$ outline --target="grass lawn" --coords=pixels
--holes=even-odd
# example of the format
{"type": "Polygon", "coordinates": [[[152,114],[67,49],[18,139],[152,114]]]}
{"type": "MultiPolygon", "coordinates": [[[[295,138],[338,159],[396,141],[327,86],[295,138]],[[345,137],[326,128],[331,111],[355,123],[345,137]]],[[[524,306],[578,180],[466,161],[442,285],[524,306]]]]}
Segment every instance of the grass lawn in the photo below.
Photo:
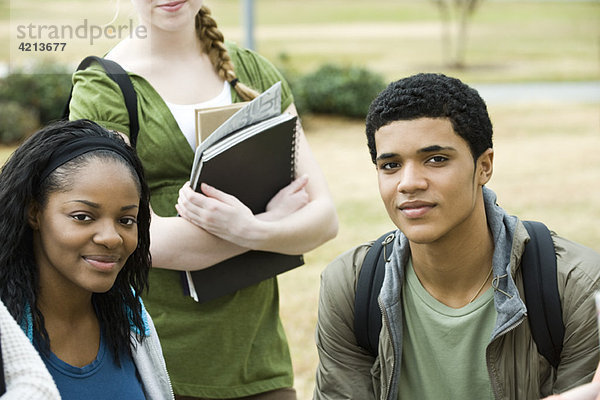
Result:
{"type": "MultiPolygon", "coordinates": [[[[600,80],[600,70],[598,66],[600,1],[484,1],[473,17],[469,30],[466,58],[468,69],[453,70],[443,66],[440,15],[431,1],[377,0],[367,2],[355,0],[286,0],[255,0],[256,47],[259,52],[280,66],[303,74],[327,62],[363,66],[381,73],[389,80],[420,71],[446,72],[470,82],[493,82],[545,80],[600,80]]],[[[85,23],[102,28],[125,26],[137,20],[129,1],[109,0],[89,2],[80,0],[4,0],[0,6],[0,43],[6,43],[0,49],[0,60],[13,65],[46,59],[74,63],[91,54],[102,55],[118,41],[104,35],[98,39],[72,37],[61,41],[67,42],[65,49],[59,52],[24,52],[17,49],[21,42],[36,39],[17,39],[18,27],[50,25],[77,27],[85,23]]],[[[206,1],[227,39],[243,43],[241,8],[242,0],[206,1]]],[[[125,29],[119,37],[126,37],[129,31],[125,29]]]]}

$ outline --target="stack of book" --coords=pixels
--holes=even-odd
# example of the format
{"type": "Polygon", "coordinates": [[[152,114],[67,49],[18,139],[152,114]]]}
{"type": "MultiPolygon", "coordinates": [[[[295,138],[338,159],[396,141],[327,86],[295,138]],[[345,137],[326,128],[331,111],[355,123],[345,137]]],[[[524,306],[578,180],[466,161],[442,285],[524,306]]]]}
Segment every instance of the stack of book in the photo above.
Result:
{"type": "MultiPolygon", "coordinates": [[[[267,204],[278,191],[289,184],[295,177],[296,117],[288,113],[281,113],[281,83],[279,82],[250,102],[196,111],[196,130],[198,142],[190,178],[191,185],[198,193],[202,182],[236,197],[255,214],[264,212],[267,204]]],[[[206,302],[235,292],[303,264],[303,256],[260,251],[249,251],[205,269],[185,273],[183,290],[199,302],[206,302]]]]}

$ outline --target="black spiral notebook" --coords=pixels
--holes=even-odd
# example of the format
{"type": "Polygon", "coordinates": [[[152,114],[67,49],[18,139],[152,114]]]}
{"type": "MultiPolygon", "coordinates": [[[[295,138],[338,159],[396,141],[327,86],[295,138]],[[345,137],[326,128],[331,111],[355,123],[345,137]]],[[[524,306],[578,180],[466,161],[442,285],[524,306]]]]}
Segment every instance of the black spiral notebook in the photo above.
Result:
{"type": "MultiPolygon", "coordinates": [[[[264,212],[268,202],[279,190],[291,183],[295,173],[296,129],[296,116],[280,112],[280,82],[238,111],[198,146],[190,181],[193,188],[200,192],[200,183],[206,183],[239,199],[255,214],[264,212]]],[[[239,290],[253,285],[303,264],[303,256],[259,251],[250,251],[202,270],[187,272],[183,281],[184,291],[199,302],[206,302],[222,296],[232,294],[239,290]]]]}

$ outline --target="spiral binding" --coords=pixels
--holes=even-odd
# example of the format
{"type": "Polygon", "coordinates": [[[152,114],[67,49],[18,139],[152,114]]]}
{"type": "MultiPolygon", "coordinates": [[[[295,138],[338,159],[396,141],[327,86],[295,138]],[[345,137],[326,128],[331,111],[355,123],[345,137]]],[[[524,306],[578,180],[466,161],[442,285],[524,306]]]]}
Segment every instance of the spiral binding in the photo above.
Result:
{"type": "Polygon", "coordinates": [[[291,155],[291,180],[293,181],[296,177],[297,159],[296,154],[298,150],[299,144],[299,133],[302,129],[300,118],[299,116],[296,116],[296,121],[295,128],[293,136],[292,150],[291,155]]]}

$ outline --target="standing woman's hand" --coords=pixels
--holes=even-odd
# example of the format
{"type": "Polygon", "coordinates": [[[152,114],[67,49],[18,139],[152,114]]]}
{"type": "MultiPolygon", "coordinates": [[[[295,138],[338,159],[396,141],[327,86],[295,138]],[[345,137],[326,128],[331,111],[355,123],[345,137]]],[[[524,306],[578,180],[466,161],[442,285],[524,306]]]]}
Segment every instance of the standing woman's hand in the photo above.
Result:
{"type": "Polygon", "coordinates": [[[195,192],[187,182],[180,190],[176,210],[181,217],[210,233],[223,239],[247,247],[240,242],[246,242],[245,237],[257,221],[250,209],[235,197],[206,184],[202,183],[202,193],[195,192]]]}
{"type": "Polygon", "coordinates": [[[247,248],[254,248],[256,243],[264,239],[267,234],[264,222],[278,221],[293,213],[308,204],[309,198],[305,188],[309,178],[304,174],[279,191],[269,202],[264,213],[253,215],[250,209],[235,197],[206,184],[202,184],[202,193],[196,193],[187,182],[180,190],[178,201],[175,207],[181,217],[210,233],[223,239],[247,248]]]}
{"type": "Polygon", "coordinates": [[[266,207],[266,212],[256,216],[262,220],[272,221],[281,219],[304,207],[310,200],[309,196],[306,190],[306,186],[308,182],[308,175],[304,174],[296,179],[287,186],[281,189],[269,202],[266,207]]]}

